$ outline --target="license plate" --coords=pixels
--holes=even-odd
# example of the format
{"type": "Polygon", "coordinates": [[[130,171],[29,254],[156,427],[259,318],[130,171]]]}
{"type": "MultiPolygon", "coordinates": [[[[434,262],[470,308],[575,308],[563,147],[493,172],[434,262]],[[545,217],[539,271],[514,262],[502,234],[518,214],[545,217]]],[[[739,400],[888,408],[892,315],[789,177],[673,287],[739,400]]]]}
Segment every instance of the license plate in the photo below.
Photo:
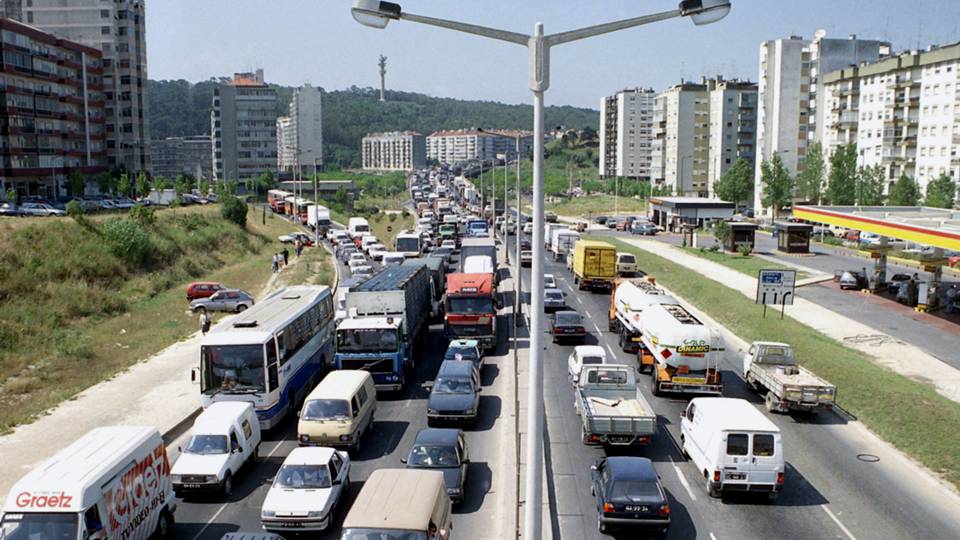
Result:
{"type": "Polygon", "coordinates": [[[674,377],[673,382],[680,384],[705,384],[705,378],[689,377],[674,377]]]}
{"type": "Polygon", "coordinates": [[[745,478],[745,474],[739,473],[729,473],[726,475],[727,479],[734,480],[744,480],[745,478]]]}
{"type": "Polygon", "coordinates": [[[626,512],[634,512],[645,513],[649,511],[649,508],[646,506],[626,506],[625,509],[626,512]]]}
{"type": "Polygon", "coordinates": [[[626,443],[631,441],[633,437],[627,436],[619,435],[609,436],[609,440],[613,443],[626,443]]]}
{"type": "Polygon", "coordinates": [[[195,483],[187,483],[182,485],[185,486],[183,487],[190,489],[196,489],[201,487],[201,484],[195,483]]]}
{"type": "Polygon", "coordinates": [[[281,526],[285,528],[302,528],[304,523],[296,521],[291,521],[289,522],[281,522],[281,526]]]}

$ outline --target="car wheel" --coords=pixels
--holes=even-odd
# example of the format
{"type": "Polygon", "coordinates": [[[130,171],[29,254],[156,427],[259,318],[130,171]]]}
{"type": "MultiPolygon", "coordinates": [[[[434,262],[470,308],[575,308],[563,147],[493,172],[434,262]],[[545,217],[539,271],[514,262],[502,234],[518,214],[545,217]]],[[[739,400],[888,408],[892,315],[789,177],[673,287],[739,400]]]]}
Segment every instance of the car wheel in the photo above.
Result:
{"type": "Polygon", "coordinates": [[[239,313],[240,313],[246,310],[247,308],[247,306],[243,304],[241,304],[236,307],[236,312],[239,313]]]}
{"type": "Polygon", "coordinates": [[[230,497],[233,491],[232,480],[232,476],[230,472],[227,472],[221,487],[221,494],[225,497],[230,497]]]}
{"type": "Polygon", "coordinates": [[[713,487],[709,477],[708,477],[706,481],[706,486],[708,494],[711,498],[721,498],[722,494],[720,487],[713,487]]]}
{"type": "Polygon", "coordinates": [[[201,306],[200,306],[194,309],[194,311],[195,313],[203,315],[207,311],[205,307],[201,306]]]}
{"type": "Polygon", "coordinates": [[[598,531],[605,534],[608,530],[608,527],[601,520],[599,516],[598,519],[597,523],[598,529],[598,531]]]}
{"type": "Polygon", "coordinates": [[[680,452],[683,458],[689,460],[690,457],[688,453],[685,448],[685,439],[683,435],[681,435],[680,438],[680,442],[679,449],[680,447],[680,452]]]}
{"type": "Polygon", "coordinates": [[[165,510],[161,512],[154,535],[157,540],[169,540],[173,538],[173,533],[174,519],[172,514],[165,510]]]}

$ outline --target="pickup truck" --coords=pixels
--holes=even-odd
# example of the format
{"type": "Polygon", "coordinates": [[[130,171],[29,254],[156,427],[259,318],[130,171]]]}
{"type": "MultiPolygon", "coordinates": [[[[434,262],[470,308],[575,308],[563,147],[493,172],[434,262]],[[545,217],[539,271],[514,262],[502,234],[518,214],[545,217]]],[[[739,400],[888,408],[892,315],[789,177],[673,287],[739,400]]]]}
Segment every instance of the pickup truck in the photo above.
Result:
{"type": "Polygon", "coordinates": [[[836,387],[797,364],[792,346],[783,343],[759,341],[752,343],[743,360],[743,368],[744,378],[754,390],[766,394],[765,403],[768,411],[785,413],[790,410],[816,412],[822,409],[831,409],[835,403],[836,387]]]}
{"type": "Polygon", "coordinates": [[[656,414],[640,392],[635,377],[635,368],[619,364],[606,364],[602,365],[587,365],[582,368],[576,388],[575,408],[582,421],[582,443],[589,445],[603,444],[614,446],[645,445],[649,443],[657,428],[656,414]]]}

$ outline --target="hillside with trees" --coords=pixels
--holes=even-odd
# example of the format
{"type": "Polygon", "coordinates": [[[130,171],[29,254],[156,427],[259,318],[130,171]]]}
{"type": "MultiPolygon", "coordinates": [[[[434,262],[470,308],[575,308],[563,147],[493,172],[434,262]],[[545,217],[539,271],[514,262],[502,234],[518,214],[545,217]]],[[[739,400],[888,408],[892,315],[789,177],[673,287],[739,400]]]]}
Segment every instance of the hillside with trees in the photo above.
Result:
{"type": "MultiPolygon", "coordinates": [[[[476,127],[495,129],[532,129],[532,106],[434,97],[416,93],[387,91],[387,102],[379,102],[379,91],[372,88],[353,88],[323,92],[323,113],[325,154],[328,165],[344,168],[359,166],[359,148],[361,139],[366,133],[379,131],[412,130],[427,134],[437,130],[476,127]]],[[[227,79],[211,79],[196,83],[180,80],[149,81],[148,94],[152,138],[210,134],[209,116],[214,88],[227,79]]],[[[599,113],[595,110],[564,106],[545,109],[545,125],[549,127],[560,126],[597,129],[599,113]]],[[[279,95],[277,115],[286,115],[294,88],[276,85],[279,95]]]]}

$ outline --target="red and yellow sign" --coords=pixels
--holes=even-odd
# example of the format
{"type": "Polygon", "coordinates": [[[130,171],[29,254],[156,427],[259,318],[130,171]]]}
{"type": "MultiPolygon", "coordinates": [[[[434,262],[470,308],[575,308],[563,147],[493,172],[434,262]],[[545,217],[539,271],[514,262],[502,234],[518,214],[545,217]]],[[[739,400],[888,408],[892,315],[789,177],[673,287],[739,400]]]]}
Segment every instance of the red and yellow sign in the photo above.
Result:
{"type": "Polygon", "coordinates": [[[874,233],[883,236],[910,241],[917,243],[960,252],[960,233],[879,219],[839,212],[817,207],[796,206],[792,209],[794,216],[800,219],[874,233]]]}

